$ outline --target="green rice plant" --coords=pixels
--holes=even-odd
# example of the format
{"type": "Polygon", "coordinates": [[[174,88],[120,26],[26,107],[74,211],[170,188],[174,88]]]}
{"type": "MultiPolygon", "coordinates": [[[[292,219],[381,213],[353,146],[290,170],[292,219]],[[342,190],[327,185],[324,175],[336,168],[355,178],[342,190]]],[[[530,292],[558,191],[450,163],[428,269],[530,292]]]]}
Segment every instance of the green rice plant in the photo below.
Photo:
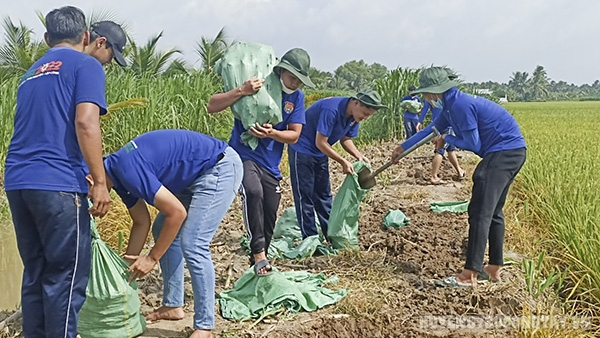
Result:
{"type": "Polygon", "coordinates": [[[562,272],[557,268],[551,268],[546,277],[544,277],[542,271],[544,267],[544,259],[547,251],[542,251],[538,257],[537,260],[523,259],[521,264],[524,272],[525,280],[528,293],[534,298],[538,298],[542,294],[550,287],[554,285],[557,290],[561,290],[567,272],[562,272]]]}

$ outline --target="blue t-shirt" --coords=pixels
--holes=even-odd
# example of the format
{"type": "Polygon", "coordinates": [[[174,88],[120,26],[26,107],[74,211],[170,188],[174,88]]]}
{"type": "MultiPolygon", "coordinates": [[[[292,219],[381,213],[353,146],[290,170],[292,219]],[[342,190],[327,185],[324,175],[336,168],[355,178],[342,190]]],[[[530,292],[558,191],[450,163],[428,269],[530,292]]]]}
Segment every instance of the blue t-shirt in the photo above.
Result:
{"type": "MultiPolygon", "coordinates": [[[[418,114],[411,113],[410,111],[405,111],[403,115],[403,118],[406,119],[418,121],[418,114]]],[[[421,99],[417,96],[406,95],[406,96],[402,98],[401,102],[407,100],[411,100],[419,102],[421,102],[421,99]]]]}
{"type": "Polygon", "coordinates": [[[118,151],[105,158],[104,163],[107,172],[114,185],[113,189],[116,191],[128,208],[133,207],[140,198],[154,206],[154,197],[162,185],[174,194],[182,193],[198,177],[207,169],[212,168],[217,162],[219,155],[223,153],[228,146],[225,142],[197,132],[185,130],[156,130],[141,135],[135,138],[118,151]]]}
{"type": "Polygon", "coordinates": [[[494,152],[524,148],[526,147],[525,140],[515,119],[506,109],[494,102],[484,98],[464,93],[454,87],[444,93],[443,98],[443,109],[441,114],[427,127],[403,143],[402,147],[406,149],[416,143],[430,133],[433,124],[440,132],[451,126],[454,134],[446,136],[445,141],[459,148],[472,151],[481,157],[494,152]],[[475,145],[471,142],[473,133],[479,141],[479,145],[475,145]]]}
{"type": "MultiPolygon", "coordinates": [[[[252,160],[264,168],[277,179],[281,178],[279,166],[282,156],[284,144],[271,138],[265,138],[259,139],[258,146],[253,150],[241,141],[241,134],[245,132],[242,122],[235,118],[229,144],[239,155],[242,160],[252,160]]],[[[291,94],[282,93],[282,121],[272,128],[279,130],[287,130],[289,124],[305,124],[304,94],[300,89],[291,94]]]]}
{"type": "Polygon", "coordinates": [[[318,132],[327,137],[329,145],[332,145],[339,141],[342,137],[346,136],[353,138],[358,135],[359,123],[351,116],[346,118],[346,110],[350,100],[350,97],[329,97],[317,101],[306,110],[306,124],[303,128],[299,139],[297,143],[290,145],[294,150],[300,153],[307,154],[314,156],[326,156],[316,147],[316,136],[318,132]]]}
{"type": "Polygon", "coordinates": [[[76,108],[77,104],[88,102],[95,104],[100,107],[100,114],[106,114],[105,83],[105,75],[101,64],[91,56],[67,47],[54,47],[43,56],[23,75],[18,88],[16,110],[14,121],[14,133],[9,146],[5,167],[5,190],[30,189],[84,193],[88,193],[88,185],[85,179],[85,174],[88,170],[79,146],[75,128],[76,108]]]}

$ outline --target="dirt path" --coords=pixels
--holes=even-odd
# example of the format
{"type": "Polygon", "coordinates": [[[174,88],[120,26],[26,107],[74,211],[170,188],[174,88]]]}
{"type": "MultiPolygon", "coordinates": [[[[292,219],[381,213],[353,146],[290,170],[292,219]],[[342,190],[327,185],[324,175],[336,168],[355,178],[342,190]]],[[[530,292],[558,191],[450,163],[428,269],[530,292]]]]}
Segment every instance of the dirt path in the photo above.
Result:
{"type": "MultiPolygon", "coordinates": [[[[333,257],[315,257],[301,261],[279,261],[274,263],[280,270],[301,269],[315,273],[323,272],[328,276],[337,275],[341,281],[336,287],[349,289],[348,295],[339,303],[312,313],[288,314],[266,319],[258,323],[249,322],[239,323],[228,321],[218,315],[214,337],[463,337],[512,336],[517,331],[511,330],[450,329],[438,321],[483,316],[513,315],[521,312],[525,296],[519,282],[496,285],[485,283],[472,290],[441,288],[434,286],[434,281],[459,272],[464,261],[468,225],[466,214],[435,214],[428,209],[431,201],[455,201],[469,199],[470,179],[458,181],[453,178],[455,174],[448,162],[444,161],[441,174],[448,183],[441,185],[430,185],[427,180],[430,170],[431,149],[425,147],[380,175],[378,182],[362,203],[359,235],[361,248],[360,253],[347,253],[333,257]],[[380,224],[387,211],[400,208],[411,220],[410,226],[397,230],[383,230],[380,224]]],[[[247,258],[240,249],[239,240],[243,233],[239,201],[235,201],[212,244],[217,276],[217,292],[230,287],[248,266],[247,258]]],[[[163,321],[149,324],[144,337],[185,337],[192,325],[191,298],[186,309],[186,319],[175,322],[163,321]]],[[[370,156],[374,168],[385,163],[395,144],[385,143],[363,150],[370,156]]],[[[141,285],[146,292],[144,311],[148,312],[160,303],[158,281],[153,280],[141,285]]],[[[282,182],[283,195],[280,212],[293,203],[288,179],[282,182]]],[[[478,159],[469,153],[460,152],[460,162],[471,174],[478,159]]],[[[343,179],[337,164],[332,164],[332,186],[336,191],[343,179]]],[[[505,281],[520,280],[518,268],[508,267],[503,274],[505,281]]]]}

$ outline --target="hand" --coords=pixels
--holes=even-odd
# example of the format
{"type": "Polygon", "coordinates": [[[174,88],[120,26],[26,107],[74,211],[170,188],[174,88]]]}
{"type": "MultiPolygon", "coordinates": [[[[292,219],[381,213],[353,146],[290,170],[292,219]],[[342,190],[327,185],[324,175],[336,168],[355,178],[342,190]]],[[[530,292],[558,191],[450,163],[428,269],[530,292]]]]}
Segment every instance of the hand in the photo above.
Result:
{"type": "Polygon", "coordinates": [[[341,162],[343,173],[349,175],[354,174],[354,169],[352,163],[344,159],[342,163],[341,162]]]}
{"type": "Polygon", "coordinates": [[[363,155],[360,155],[358,159],[360,161],[362,161],[370,165],[371,164],[369,159],[363,155]]]}
{"type": "Polygon", "coordinates": [[[421,123],[419,123],[421,122],[417,123],[416,130],[418,131],[422,130],[423,127],[421,123]]]}
{"type": "Polygon", "coordinates": [[[441,135],[434,138],[433,141],[435,145],[435,149],[437,150],[443,148],[445,144],[444,136],[445,138],[446,134],[445,134],[443,135],[441,135]]]}
{"type": "Polygon", "coordinates": [[[250,133],[254,136],[260,138],[264,138],[269,137],[273,134],[274,130],[272,125],[267,123],[268,124],[263,124],[262,126],[257,122],[254,126],[250,127],[250,133]]]}
{"type": "Polygon", "coordinates": [[[128,255],[124,255],[123,258],[128,261],[133,261],[130,267],[124,272],[131,273],[130,278],[129,276],[128,283],[135,279],[140,278],[144,276],[150,272],[155,266],[157,264],[157,260],[149,256],[128,255]]]}
{"type": "Polygon", "coordinates": [[[404,152],[404,150],[400,144],[399,146],[395,148],[393,152],[391,157],[391,161],[395,164],[399,162],[399,161],[397,158],[400,154],[404,152]]]}
{"type": "Polygon", "coordinates": [[[261,89],[264,82],[264,81],[265,80],[254,77],[249,79],[241,86],[239,88],[242,95],[243,96],[253,95],[261,89]]]}
{"type": "Polygon", "coordinates": [[[93,201],[93,206],[90,208],[88,210],[91,215],[95,217],[103,217],[108,211],[112,202],[110,195],[105,184],[91,184],[89,189],[88,198],[93,201]]]}

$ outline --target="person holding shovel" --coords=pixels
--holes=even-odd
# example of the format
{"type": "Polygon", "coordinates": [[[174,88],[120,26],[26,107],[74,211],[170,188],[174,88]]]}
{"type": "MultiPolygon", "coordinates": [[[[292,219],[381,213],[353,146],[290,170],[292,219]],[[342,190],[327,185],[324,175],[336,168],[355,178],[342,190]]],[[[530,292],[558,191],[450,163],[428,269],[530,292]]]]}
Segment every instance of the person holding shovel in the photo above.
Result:
{"type": "Polygon", "coordinates": [[[378,109],[386,107],[382,104],[380,94],[372,89],[367,89],[349,97],[327,97],[316,102],[306,110],[306,124],[303,129],[298,142],[288,147],[291,182],[298,223],[304,238],[318,234],[315,219],[315,210],[319,221],[323,235],[327,236],[328,222],[332,204],[329,170],[329,158],[333,159],[341,165],[344,174],[353,174],[354,170],[351,162],[347,160],[335,151],[332,145],[339,141],[345,151],[360,161],[370,162],[355,146],[352,139],[358,135],[359,124],[374,114],[378,109]]]}
{"type": "Polygon", "coordinates": [[[184,260],[190,273],[194,298],[193,338],[210,337],[214,324],[215,273],[209,245],[225,214],[233,201],[241,183],[243,172],[241,160],[235,151],[224,142],[200,133],[186,130],[156,130],[138,136],[116,152],[105,158],[104,163],[107,175],[107,187],[115,190],[127,207],[133,222],[129,243],[124,258],[130,262],[130,279],[139,278],[149,273],[159,261],[163,278],[163,305],[145,317],[150,321],[164,319],[175,320],[184,319],[184,260]],[[146,202],[160,210],[152,226],[155,244],[147,254],[140,255],[150,229],[150,217],[146,202]]]}
{"type": "MultiPolygon", "coordinates": [[[[304,94],[300,88],[302,84],[311,87],[315,87],[309,77],[310,57],[305,50],[295,47],[284,54],[274,70],[280,77],[283,92],[282,101],[282,113],[283,121],[275,125],[266,124],[253,126],[249,130],[252,135],[259,138],[258,146],[254,150],[241,141],[241,135],[246,131],[241,121],[235,118],[229,145],[239,153],[244,165],[244,177],[242,183],[243,216],[250,243],[250,263],[259,277],[270,275],[273,269],[267,259],[268,249],[273,235],[281,194],[280,182],[281,176],[279,165],[281,161],[284,145],[296,143],[305,122],[304,101],[304,94]]],[[[207,109],[210,114],[224,110],[245,95],[253,95],[261,89],[264,80],[253,78],[246,81],[242,86],[226,92],[213,95],[209,101],[207,109]]]]}
{"type": "Polygon", "coordinates": [[[396,148],[392,154],[392,161],[402,152],[430,133],[433,125],[439,130],[445,130],[450,126],[454,134],[443,134],[435,139],[436,148],[441,148],[445,142],[473,152],[482,158],[472,175],[473,183],[471,198],[468,209],[469,219],[469,232],[466,262],[463,270],[459,274],[444,279],[437,284],[444,286],[465,287],[474,285],[479,277],[496,281],[500,281],[500,270],[503,264],[503,248],[505,228],[503,208],[509,188],[526,160],[526,146],[524,138],[514,117],[502,106],[484,98],[464,93],[456,88],[457,82],[450,78],[451,74],[446,67],[430,67],[420,73],[420,87],[414,91],[423,94],[425,100],[434,107],[442,110],[441,114],[428,126],[396,148]],[[484,266],[484,252],[489,241],[489,264],[484,266]]]}

